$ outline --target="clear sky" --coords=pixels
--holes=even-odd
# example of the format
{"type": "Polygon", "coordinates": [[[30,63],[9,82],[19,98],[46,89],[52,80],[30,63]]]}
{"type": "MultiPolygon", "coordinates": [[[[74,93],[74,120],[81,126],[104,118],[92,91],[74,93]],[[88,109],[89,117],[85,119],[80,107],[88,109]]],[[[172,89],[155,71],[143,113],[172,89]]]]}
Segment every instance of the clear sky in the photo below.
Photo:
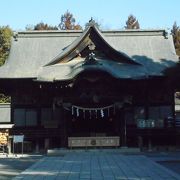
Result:
{"type": "Polygon", "coordinates": [[[130,14],[133,14],[138,20],[142,29],[153,28],[164,28],[166,29],[171,28],[175,20],[179,26],[180,24],[180,0],[0,0],[0,26],[8,25],[15,30],[24,30],[27,24],[34,25],[42,21],[51,25],[59,25],[61,15],[65,13],[68,9],[74,16],[77,22],[82,26],[92,17],[100,23],[104,29],[121,29],[125,26],[125,22],[130,14]]]}

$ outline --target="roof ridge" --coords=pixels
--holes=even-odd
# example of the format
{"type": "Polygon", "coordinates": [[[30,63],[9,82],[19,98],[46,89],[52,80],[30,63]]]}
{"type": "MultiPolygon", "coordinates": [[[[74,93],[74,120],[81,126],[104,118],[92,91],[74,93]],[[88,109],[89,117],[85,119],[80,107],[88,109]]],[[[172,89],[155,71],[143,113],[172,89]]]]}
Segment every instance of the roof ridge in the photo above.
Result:
{"type": "MultiPolygon", "coordinates": [[[[16,38],[37,37],[50,37],[67,36],[77,37],[79,36],[85,31],[81,30],[44,30],[39,31],[35,30],[37,31],[20,31],[14,32],[14,34],[13,36],[16,41],[18,39],[16,38]]],[[[168,36],[168,32],[164,29],[155,29],[143,30],[141,29],[137,30],[132,29],[124,30],[101,30],[97,29],[105,36],[117,36],[115,35],[122,36],[159,36],[163,36],[167,37],[168,36]]]]}
{"type": "MultiPolygon", "coordinates": [[[[50,33],[69,33],[76,32],[74,33],[78,32],[82,32],[85,30],[32,30],[30,31],[14,31],[15,34],[39,34],[43,33],[41,34],[50,33]]],[[[108,30],[104,29],[99,31],[104,32],[163,32],[167,30],[165,29],[110,29],[108,30]]]]}

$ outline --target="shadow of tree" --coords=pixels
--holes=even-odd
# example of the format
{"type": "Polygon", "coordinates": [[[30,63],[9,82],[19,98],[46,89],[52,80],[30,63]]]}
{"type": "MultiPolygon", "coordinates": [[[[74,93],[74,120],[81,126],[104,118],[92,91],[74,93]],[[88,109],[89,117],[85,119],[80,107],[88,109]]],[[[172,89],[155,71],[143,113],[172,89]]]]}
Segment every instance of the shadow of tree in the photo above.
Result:
{"type": "Polygon", "coordinates": [[[164,76],[167,78],[167,82],[171,87],[176,89],[180,89],[180,62],[168,59],[160,59],[160,61],[154,60],[146,56],[133,55],[133,59],[141,64],[145,67],[147,71],[150,76],[164,76]]]}
{"type": "Polygon", "coordinates": [[[159,60],[155,60],[146,56],[143,56],[135,55],[131,57],[133,58],[133,59],[145,67],[147,71],[150,76],[153,75],[151,76],[155,75],[159,76],[166,75],[164,76],[169,75],[166,73],[167,69],[174,67],[177,63],[174,61],[173,60],[161,59],[158,61],[159,60]]]}
{"type": "Polygon", "coordinates": [[[113,63],[116,63],[110,60],[112,59],[97,59],[95,63],[89,65],[89,64],[84,63],[87,59],[83,58],[75,63],[69,64],[63,63],[65,64],[59,64],[51,66],[46,66],[47,71],[42,72],[42,77],[45,73],[46,75],[52,73],[53,78],[56,78],[56,76],[59,76],[59,72],[61,71],[68,77],[73,79],[81,73],[85,71],[100,71],[105,72],[115,77],[121,78],[121,74],[124,73],[123,75],[128,75],[126,76],[122,76],[122,80],[125,77],[131,78],[140,76],[138,77],[141,79],[146,79],[146,78],[155,76],[156,77],[161,77],[166,76],[164,77],[168,78],[168,83],[175,85],[176,84],[175,80],[180,78],[180,67],[179,62],[173,59],[164,59],[166,58],[158,59],[153,59],[147,56],[143,55],[133,55],[131,58],[136,62],[140,64],[140,65],[137,64],[133,65],[128,63],[117,62],[117,66],[113,63]],[[116,72],[115,76],[114,72],[116,72]],[[110,63],[113,62],[112,64],[110,63]],[[106,65],[107,62],[107,67],[106,65]],[[46,73],[49,72],[51,73],[46,73]],[[176,75],[179,74],[178,76],[176,75]]]}
{"type": "Polygon", "coordinates": [[[35,163],[43,157],[41,156],[29,156],[30,157],[13,158],[15,157],[9,158],[4,158],[0,157],[0,164],[1,168],[0,173],[0,179],[11,179],[16,176],[29,167],[33,164],[35,163]]]}
{"type": "MultiPolygon", "coordinates": [[[[156,60],[151,58],[147,56],[134,55],[133,57],[132,55],[132,59],[141,65],[142,65],[145,70],[147,74],[147,77],[158,76],[164,76],[169,78],[169,81],[173,80],[173,79],[177,76],[175,75],[179,73],[179,77],[180,79],[180,64],[177,62],[173,60],[169,59],[163,59],[163,58],[159,60],[157,58],[156,60]]],[[[78,63],[75,65],[71,66],[71,71],[73,72],[77,67],[82,66],[82,63],[78,63]]],[[[99,70],[103,71],[103,68],[99,68],[98,63],[96,68],[94,65],[93,70],[99,70]]],[[[87,65],[83,64],[83,70],[80,72],[85,71],[86,71],[86,66],[87,65]]],[[[108,70],[104,69],[105,72],[108,70]]],[[[109,61],[111,61],[110,58],[109,61]]],[[[121,70],[120,67],[119,70],[121,70]]],[[[137,64],[136,66],[138,66],[137,64]]],[[[110,72],[109,74],[111,74],[110,72]]]]}
{"type": "Polygon", "coordinates": [[[180,89],[180,82],[179,84],[180,80],[180,62],[178,62],[175,66],[167,68],[164,72],[169,78],[171,81],[171,83],[178,92],[180,89]]]}

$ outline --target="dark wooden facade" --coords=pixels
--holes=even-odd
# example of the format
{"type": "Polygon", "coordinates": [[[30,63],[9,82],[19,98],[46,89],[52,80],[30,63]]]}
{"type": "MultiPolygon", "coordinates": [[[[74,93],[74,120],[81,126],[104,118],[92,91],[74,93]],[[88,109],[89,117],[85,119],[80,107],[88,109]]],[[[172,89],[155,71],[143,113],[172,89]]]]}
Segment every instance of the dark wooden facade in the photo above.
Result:
{"type": "Polygon", "coordinates": [[[168,89],[165,78],[154,78],[146,80],[119,80],[112,77],[108,74],[103,72],[93,72],[78,75],[79,76],[71,82],[41,83],[30,80],[26,80],[14,81],[14,90],[11,86],[12,104],[12,122],[16,125],[11,131],[11,135],[20,134],[25,134],[25,140],[32,142],[32,149],[36,148],[41,149],[67,147],[68,141],[68,137],[81,137],[98,136],[103,134],[103,136],[120,136],[120,146],[148,148],[150,141],[153,146],[174,146],[176,143],[176,133],[174,123],[174,110],[173,89],[168,89]],[[113,104],[115,109],[110,109],[110,113],[104,112],[104,118],[99,114],[90,116],[87,111],[85,117],[81,111],[79,117],[72,114],[71,105],[76,105],[87,108],[90,107],[101,108],[113,104]],[[87,75],[88,79],[83,78],[87,75]],[[168,120],[169,116],[173,119],[168,120]]]}

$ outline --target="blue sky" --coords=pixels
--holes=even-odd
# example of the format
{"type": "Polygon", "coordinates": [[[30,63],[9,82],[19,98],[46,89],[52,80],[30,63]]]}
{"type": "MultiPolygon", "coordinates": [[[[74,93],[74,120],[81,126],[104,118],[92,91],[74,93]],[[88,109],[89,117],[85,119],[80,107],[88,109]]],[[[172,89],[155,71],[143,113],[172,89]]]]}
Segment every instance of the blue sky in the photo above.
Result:
{"type": "Polygon", "coordinates": [[[34,25],[42,21],[51,25],[59,25],[61,15],[63,14],[68,10],[75,16],[76,22],[83,26],[88,20],[92,17],[102,24],[103,29],[121,29],[125,26],[125,22],[129,14],[135,15],[139,22],[142,29],[153,28],[163,28],[167,29],[172,27],[175,20],[179,26],[180,24],[180,0],[87,0],[89,1],[83,0],[0,0],[1,9],[0,14],[0,26],[8,25],[15,30],[24,30],[27,24],[34,25]]]}

